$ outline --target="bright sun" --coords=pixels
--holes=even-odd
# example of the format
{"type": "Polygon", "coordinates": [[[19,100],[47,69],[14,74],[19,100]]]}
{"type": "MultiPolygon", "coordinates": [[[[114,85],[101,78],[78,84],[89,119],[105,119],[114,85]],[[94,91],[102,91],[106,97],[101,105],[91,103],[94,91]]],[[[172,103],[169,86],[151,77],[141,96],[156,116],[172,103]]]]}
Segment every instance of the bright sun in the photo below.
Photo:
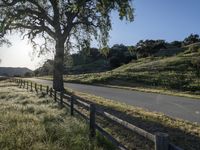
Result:
{"type": "Polygon", "coordinates": [[[29,44],[27,39],[22,40],[20,36],[16,34],[14,35],[7,36],[9,37],[7,38],[11,41],[12,45],[13,46],[8,47],[4,45],[5,46],[0,47],[0,58],[2,61],[0,65],[0,66],[5,67],[27,67],[34,70],[35,69],[41,65],[47,58],[43,56],[44,57],[39,58],[36,56],[34,56],[32,55],[33,51],[31,44],[29,44]]]}

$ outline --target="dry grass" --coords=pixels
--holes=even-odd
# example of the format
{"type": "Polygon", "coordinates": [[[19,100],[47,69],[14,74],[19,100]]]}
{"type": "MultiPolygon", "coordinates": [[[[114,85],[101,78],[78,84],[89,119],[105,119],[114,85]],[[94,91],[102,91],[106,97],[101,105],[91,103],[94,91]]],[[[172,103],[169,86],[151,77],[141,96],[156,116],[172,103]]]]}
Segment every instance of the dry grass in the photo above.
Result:
{"type": "MultiPolygon", "coordinates": [[[[118,102],[88,94],[74,91],[67,89],[68,91],[73,92],[78,95],[88,100],[89,103],[94,103],[100,107],[104,109],[110,113],[115,115],[122,119],[127,121],[153,134],[157,132],[164,132],[169,134],[170,138],[170,142],[171,142],[180,147],[189,150],[200,150],[200,125],[179,119],[175,119],[165,115],[161,113],[151,112],[144,109],[128,105],[127,104],[118,102]]],[[[130,149],[145,150],[145,149],[149,150],[153,149],[153,143],[138,135],[129,131],[118,125],[108,120],[106,120],[100,117],[97,117],[97,122],[103,126],[106,130],[122,143],[130,149]]]]}
{"type": "MultiPolygon", "coordinates": [[[[175,119],[165,115],[161,113],[151,112],[144,109],[128,105],[118,102],[88,94],[79,92],[74,93],[88,100],[88,102],[95,103],[109,112],[116,115],[120,118],[129,122],[151,133],[162,132],[168,133],[170,137],[170,141],[180,147],[189,150],[200,150],[200,125],[196,123],[193,123],[179,119],[175,119]]],[[[153,149],[153,144],[141,137],[131,133],[123,128],[109,122],[109,123],[104,121],[103,124],[104,127],[117,138],[119,139],[126,145],[131,149],[153,149]]]]}
{"type": "Polygon", "coordinates": [[[24,150],[32,149],[30,150],[59,150],[68,149],[72,150],[105,149],[110,149],[109,145],[105,145],[106,143],[98,140],[90,141],[88,134],[88,125],[84,121],[79,118],[70,117],[66,108],[61,109],[56,103],[53,103],[52,99],[47,96],[42,98],[41,95],[37,95],[34,93],[28,92],[24,89],[17,88],[15,84],[5,81],[1,81],[0,84],[0,142],[0,150],[11,150],[15,149],[24,150]],[[98,144],[100,143],[105,144],[103,145],[98,144]]]}

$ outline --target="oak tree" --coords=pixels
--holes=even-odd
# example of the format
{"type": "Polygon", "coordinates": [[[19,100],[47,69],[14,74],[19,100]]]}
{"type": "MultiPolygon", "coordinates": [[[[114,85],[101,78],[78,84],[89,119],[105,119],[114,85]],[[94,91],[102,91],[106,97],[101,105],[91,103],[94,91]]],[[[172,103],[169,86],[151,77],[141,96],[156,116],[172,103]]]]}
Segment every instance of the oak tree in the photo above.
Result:
{"type": "Polygon", "coordinates": [[[8,33],[12,33],[17,31],[21,33],[23,36],[27,36],[30,40],[35,48],[39,46],[41,53],[45,53],[47,49],[50,50],[49,45],[54,44],[54,48],[55,52],[54,61],[53,88],[59,91],[63,91],[63,62],[65,50],[70,50],[73,48],[86,48],[90,46],[90,42],[94,39],[98,41],[100,48],[107,47],[107,43],[109,35],[109,31],[111,30],[111,11],[117,11],[121,20],[125,19],[129,21],[133,21],[133,10],[131,0],[0,0],[0,32],[3,36],[8,33]],[[38,38],[42,38],[41,42],[38,38]]]}

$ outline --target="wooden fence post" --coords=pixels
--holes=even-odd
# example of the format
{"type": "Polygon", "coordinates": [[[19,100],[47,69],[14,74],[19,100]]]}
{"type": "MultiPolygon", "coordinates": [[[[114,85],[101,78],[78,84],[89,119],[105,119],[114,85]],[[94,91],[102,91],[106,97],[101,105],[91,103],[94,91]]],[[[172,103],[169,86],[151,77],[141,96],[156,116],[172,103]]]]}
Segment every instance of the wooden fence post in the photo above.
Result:
{"type": "Polygon", "coordinates": [[[52,97],[52,92],[53,92],[52,88],[50,88],[50,97],[52,97]]]}
{"type": "Polygon", "coordinates": [[[57,98],[56,93],[57,95],[55,88],[54,90],[54,100],[56,103],[57,100],[57,98]]]}
{"type": "Polygon", "coordinates": [[[32,86],[32,81],[31,84],[31,93],[33,91],[32,86]]]}
{"type": "Polygon", "coordinates": [[[37,84],[36,82],[35,84],[35,89],[36,93],[38,93],[37,84]]]}
{"type": "Polygon", "coordinates": [[[48,87],[47,85],[46,90],[47,96],[49,92],[49,85],[48,87]]]}
{"type": "Polygon", "coordinates": [[[94,138],[96,134],[95,127],[95,111],[96,109],[94,104],[90,104],[90,138],[94,138]]]}
{"type": "Polygon", "coordinates": [[[60,95],[60,104],[62,108],[63,105],[63,92],[61,90],[60,95]]]}
{"type": "Polygon", "coordinates": [[[70,103],[71,102],[70,109],[71,111],[70,112],[72,117],[74,114],[74,97],[75,96],[71,95],[71,99],[70,103]]]}
{"type": "Polygon", "coordinates": [[[20,82],[19,86],[21,89],[22,84],[22,80],[20,78],[20,82]]]}
{"type": "Polygon", "coordinates": [[[25,88],[25,79],[24,81],[23,85],[24,83],[23,88],[25,88]]]}
{"type": "Polygon", "coordinates": [[[161,133],[159,132],[155,134],[155,150],[168,150],[169,146],[169,135],[165,133],[161,133]]]}
{"type": "Polygon", "coordinates": [[[29,82],[27,80],[27,89],[28,91],[29,82]]]}
{"type": "Polygon", "coordinates": [[[23,80],[21,80],[21,88],[23,88],[23,80]]]}
{"type": "Polygon", "coordinates": [[[40,86],[40,90],[42,93],[42,83],[40,86]]]}

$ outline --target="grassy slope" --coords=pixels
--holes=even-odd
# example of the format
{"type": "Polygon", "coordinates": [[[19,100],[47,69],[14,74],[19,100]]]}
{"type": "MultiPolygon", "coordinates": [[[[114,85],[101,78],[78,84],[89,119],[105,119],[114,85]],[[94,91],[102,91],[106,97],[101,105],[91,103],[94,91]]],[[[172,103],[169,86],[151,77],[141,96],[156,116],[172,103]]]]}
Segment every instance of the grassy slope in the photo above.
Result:
{"type": "Polygon", "coordinates": [[[69,70],[65,70],[69,72],[69,74],[77,74],[84,73],[89,72],[87,73],[95,72],[99,72],[106,71],[110,69],[107,63],[104,59],[97,59],[97,60],[91,63],[79,65],[73,66],[69,68],[67,69],[69,70]]]}
{"type": "MultiPolygon", "coordinates": [[[[200,88],[198,85],[198,79],[195,73],[195,68],[191,66],[191,61],[199,57],[200,57],[200,51],[196,52],[190,52],[188,48],[184,53],[181,53],[175,56],[169,57],[152,57],[140,59],[135,62],[130,63],[122,66],[111,71],[104,72],[100,73],[93,73],[74,75],[68,75],[64,76],[64,80],[67,82],[81,83],[88,84],[97,84],[110,85],[114,86],[118,88],[124,88],[133,90],[137,90],[147,92],[152,92],[168,94],[173,95],[191,97],[196,98],[200,98],[200,88]]],[[[39,78],[52,79],[52,77],[41,77],[39,78]]]]}
{"type": "Polygon", "coordinates": [[[49,149],[54,150],[61,150],[65,149],[76,150],[89,149],[93,147],[95,149],[110,149],[106,147],[98,146],[98,142],[90,142],[88,135],[88,126],[82,121],[68,115],[68,110],[59,108],[56,103],[52,103],[50,98],[46,97],[39,97],[41,96],[34,93],[29,93],[24,89],[20,89],[1,80],[0,85],[0,144],[0,150],[10,150],[17,149],[24,150],[31,149],[40,150],[45,150],[49,149]]]}
{"type": "Polygon", "coordinates": [[[67,82],[85,83],[90,84],[105,84],[121,86],[130,87],[134,90],[140,90],[152,92],[159,92],[169,94],[173,94],[168,91],[171,90],[176,90],[174,93],[178,91],[183,93],[181,95],[189,96],[189,94],[200,94],[200,88],[198,85],[198,80],[195,74],[195,68],[193,68],[191,64],[191,60],[196,59],[194,58],[200,57],[200,52],[191,52],[188,50],[183,53],[176,55],[178,56],[166,57],[155,57],[140,59],[138,61],[127,64],[113,70],[101,73],[95,73],[75,75],[69,75],[64,77],[67,82]],[[157,90],[151,90],[155,88],[157,90]]]}

